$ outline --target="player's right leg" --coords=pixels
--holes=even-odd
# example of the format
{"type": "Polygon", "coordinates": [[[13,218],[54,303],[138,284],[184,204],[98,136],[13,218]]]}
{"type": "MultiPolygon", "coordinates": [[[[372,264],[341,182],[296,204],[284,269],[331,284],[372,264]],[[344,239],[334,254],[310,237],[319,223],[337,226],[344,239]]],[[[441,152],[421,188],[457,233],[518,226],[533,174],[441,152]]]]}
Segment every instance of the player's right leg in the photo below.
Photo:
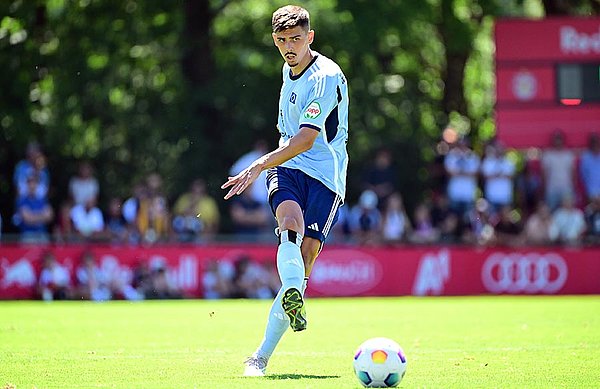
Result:
{"type": "MultiPolygon", "coordinates": [[[[277,256],[277,265],[279,274],[282,284],[283,293],[281,299],[282,308],[290,321],[290,326],[295,332],[305,330],[307,325],[302,288],[305,273],[304,262],[301,251],[302,239],[302,235],[287,227],[290,225],[297,228],[297,226],[294,222],[290,223],[280,222],[280,229],[282,229],[279,235],[279,244],[277,256]]],[[[280,209],[288,205],[285,201],[278,209],[278,214],[280,209]]],[[[289,217],[284,214],[280,220],[284,221],[289,217]]]]}
{"type": "MultiPolygon", "coordinates": [[[[301,331],[306,329],[306,314],[302,292],[302,285],[304,281],[304,261],[301,251],[304,227],[304,218],[302,210],[297,202],[291,199],[286,199],[281,201],[275,210],[275,214],[279,228],[279,245],[277,249],[277,269],[283,290],[283,294],[281,298],[281,304],[285,313],[290,320],[290,327],[295,331],[301,331]]],[[[281,198],[283,196],[275,196],[281,198]]]]}
{"type": "Polygon", "coordinates": [[[282,307],[290,321],[290,327],[295,331],[303,331],[306,327],[306,317],[302,289],[305,273],[304,262],[301,250],[302,242],[305,229],[303,207],[303,200],[307,195],[298,179],[298,171],[279,167],[267,171],[267,180],[270,204],[278,224],[279,240],[277,255],[277,266],[283,290],[282,301],[282,307]]]}

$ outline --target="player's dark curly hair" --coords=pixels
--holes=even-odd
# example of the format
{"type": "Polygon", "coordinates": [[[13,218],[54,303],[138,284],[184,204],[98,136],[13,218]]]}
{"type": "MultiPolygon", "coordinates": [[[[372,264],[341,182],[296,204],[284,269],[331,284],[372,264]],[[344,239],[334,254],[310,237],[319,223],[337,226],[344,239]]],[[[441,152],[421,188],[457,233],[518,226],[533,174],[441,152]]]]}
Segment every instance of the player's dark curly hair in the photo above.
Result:
{"type": "Polygon", "coordinates": [[[299,6],[292,5],[288,5],[278,9],[273,13],[272,20],[272,26],[273,32],[278,32],[299,26],[308,31],[310,28],[310,18],[307,10],[299,6]]]}

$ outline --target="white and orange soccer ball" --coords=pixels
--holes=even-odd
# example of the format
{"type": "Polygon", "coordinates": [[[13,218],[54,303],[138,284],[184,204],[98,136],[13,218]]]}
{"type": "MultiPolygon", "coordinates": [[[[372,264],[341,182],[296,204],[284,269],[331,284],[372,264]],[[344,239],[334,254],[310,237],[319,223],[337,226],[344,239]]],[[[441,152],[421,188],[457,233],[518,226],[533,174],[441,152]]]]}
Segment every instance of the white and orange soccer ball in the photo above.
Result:
{"type": "Polygon", "coordinates": [[[394,341],[390,339],[380,337],[367,340],[360,345],[355,354],[353,364],[355,373],[362,386],[371,388],[376,387],[396,387],[400,382],[404,376],[407,366],[407,360],[401,347],[394,341]]]}

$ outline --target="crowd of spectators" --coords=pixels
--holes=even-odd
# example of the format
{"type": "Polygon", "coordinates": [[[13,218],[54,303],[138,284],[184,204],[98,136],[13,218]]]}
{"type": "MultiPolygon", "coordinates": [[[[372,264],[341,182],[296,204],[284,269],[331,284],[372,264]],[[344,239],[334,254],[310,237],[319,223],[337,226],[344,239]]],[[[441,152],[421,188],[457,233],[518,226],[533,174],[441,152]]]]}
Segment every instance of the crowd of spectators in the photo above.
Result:
{"type": "Polygon", "coordinates": [[[549,147],[542,149],[540,157],[528,159],[514,149],[509,153],[501,143],[495,140],[486,144],[480,156],[464,137],[451,144],[443,142],[439,163],[443,185],[414,206],[411,213],[406,211],[400,186],[395,177],[402,164],[395,164],[393,153],[388,149],[379,150],[373,159],[373,163],[365,168],[362,191],[357,202],[341,209],[340,220],[335,228],[333,239],[339,242],[370,245],[409,244],[462,244],[492,246],[545,245],[600,245],[600,137],[594,133],[589,136],[588,147],[582,151],[566,148],[564,134],[559,131],[552,134],[549,147]]]}
{"type": "MultiPolygon", "coordinates": [[[[363,172],[359,196],[355,202],[349,201],[340,210],[339,220],[330,238],[333,243],[373,245],[410,244],[540,245],[565,244],[600,244],[600,137],[596,134],[590,134],[588,147],[581,151],[565,147],[565,134],[556,131],[539,158],[524,158],[524,154],[506,150],[501,143],[494,141],[487,143],[481,153],[476,152],[465,138],[438,147],[439,176],[444,184],[438,190],[433,186],[429,194],[408,211],[403,200],[409,188],[401,188],[397,173],[402,163],[390,148],[379,149],[363,172]]],[[[92,161],[81,161],[76,174],[68,180],[68,198],[54,210],[48,198],[51,179],[45,156],[39,144],[32,142],[27,146],[25,158],[16,165],[14,175],[15,210],[10,221],[19,232],[20,241],[29,243],[66,242],[109,242],[114,244],[201,243],[221,239],[257,241],[274,238],[275,221],[267,203],[264,176],[240,196],[220,205],[208,192],[206,182],[199,178],[192,181],[187,191],[171,199],[163,190],[163,177],[153,172],[133,186],[129,197],[121,198],[102,193],[106,199],[106,207],[99,204],[101,189],[92,161]],[[223,212],[227,212],[229,227],[226,235],[222,228],[223,212]]],[[[247,162],[266,152],[266,142],[258,141],[252,150],[233,165],[230,174],[236,174],[247,162]]],[[[220,291],[218,278],[215,282],[215,293],[239,294],[246,280],[241,280],[237,291],[220,291]]]]}
{"type": "MultiPolygon", "coordinates": [[[[123,300],[136,301],[152,299],[176,299],[188,297],[175,286],[173,277],[169,278],[168,269],[164,262],[141,259],[131,268],[122,266],[112,259],[99,261],[92,251],[84,250],[76,263],[60,263],[50,248],[41,255],[41,267],[37,279],[37,297],[45,301],[62,300],[86,300],[99,302],[113,300],[123,300]]],[[[270,260],[259,262],[245,255],[228,260],[213,259],[207,262],[202,272],[200,294],[207,299],[236,298],[273,299],[281,286],[280,280],[274,263],[270,260]]]]}
{"type": "Polygon", "coordinates": [[[171,203],[163,189],[163,178],[157,173],[151,173],[142,181],[133,186],[131,195],[125,198],[109,196],[105,208],[99,204],[101,188],[91,161],[81,161],[76,172],[68,181],[68,196],[55,210],[49,200],[50,176],[43,151],[37,143],[30,143],[27,148],[26,157],[16,165],[14,174],[15,208],[11,220],[13,225],[19,232],[19,240],[24,243],[73,242],[83,243],[98,242],[117,244],[150,244],[158,242],[199,242],[212,239],[219,232],[220,214],[217,202],[207,194],[206,185],[202,179],[197,179],[190,183],[189,188],[171,203]]]}
{"type": "Polygon", "coordinates": [[[117,299],[135,301],[150,299],[173,299],[185,297],[167,278],[167,267],[160,263],[151,265],[148,260],[142,260],[132,269],[123,269],[114,261],[107,261],[100,264],[95,256],[91,251],[85,250],[73,270],[58,262],[56,257],[52,251],[48,250],[42,256],[42,265],[37,282],[37,290],[39,298],[46,301],[59,300],[78,300],[105,301],[117,299]]]}
{"type": "Polygon", "coordinates": [[[242,298],[271,299],[275,297],[281,286],[280,280],[274,262],[270,260],[259,263],[246,256],[242,256],[233,262],[214,260],[208,262],[202,276],[202,281],[203,297],[207,299],[234,298],[242,298]]]}

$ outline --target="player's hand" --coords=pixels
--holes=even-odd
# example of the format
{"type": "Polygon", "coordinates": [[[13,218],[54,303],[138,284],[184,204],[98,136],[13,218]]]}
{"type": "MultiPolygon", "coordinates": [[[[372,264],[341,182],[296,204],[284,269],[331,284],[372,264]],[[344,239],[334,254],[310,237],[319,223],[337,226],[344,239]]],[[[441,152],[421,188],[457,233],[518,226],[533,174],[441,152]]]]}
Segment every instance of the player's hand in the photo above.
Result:
{"type": "Polygon", "coordinates": [[[229,191],[224,197],[225,200],[227,200],[235,195],[239,195],[252,184],[261,173],[261,169],[255,164],[253,164],[235,176],[227,178],[229,179],[221,186],[221,189],[225,189],[231,187],[229,191]]]}

